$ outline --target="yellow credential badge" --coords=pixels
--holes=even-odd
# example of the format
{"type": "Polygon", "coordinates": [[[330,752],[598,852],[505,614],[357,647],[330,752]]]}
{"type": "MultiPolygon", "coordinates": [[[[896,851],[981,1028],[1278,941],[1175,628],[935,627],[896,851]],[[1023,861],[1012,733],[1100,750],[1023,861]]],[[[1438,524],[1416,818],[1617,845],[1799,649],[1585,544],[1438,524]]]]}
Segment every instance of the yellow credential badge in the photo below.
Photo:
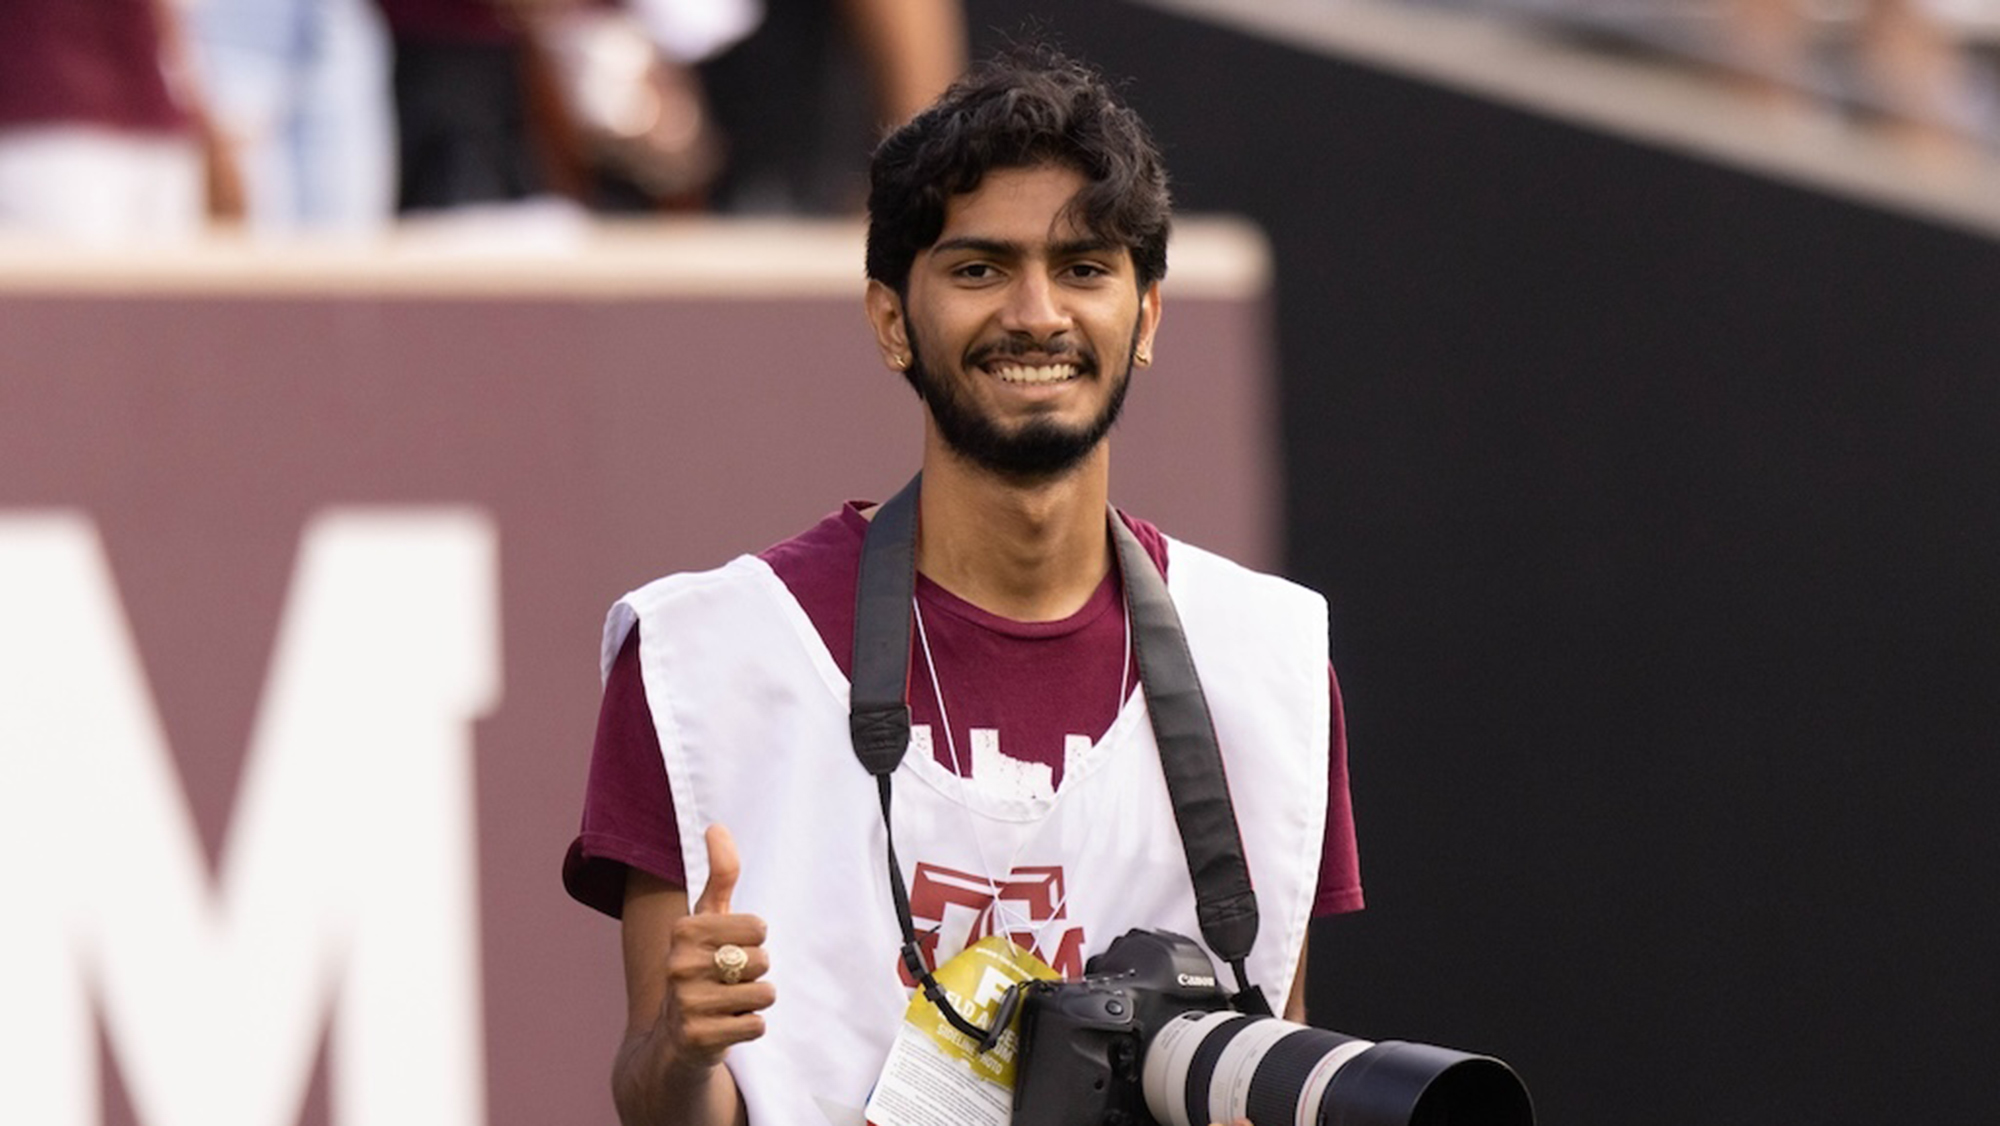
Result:
{"type": "MultiPolygon", "coordinates": [[[[1001,1001],[1009,987],[1029,979],[1056,980],[1060,975],[1036,956],[1003,936],[993,935],[980,940],[938,968],[934,975],[960,1014],[976,1025],[989,1028],[998,1015],[1001,1001]]],[[[971,1039],[952,1027],[920,989],[914,994],[906,1013],[906,1023],[927,1035],[948,1056],[968,1063],[977,1075],[1012,1090],[1018,1038],[1018,1011],[992,1051],[981,1054],[971,1039]]]]}
{"type": "MultiPolygon", "coordinates": [[[[952,1026],[920,989],[913,995],[885,1066],[870,1097],[865,1120],[872,1126],[930,1126],[947,1121],[959,1126],[1005,1126],[1012,1101],[1018,1046],[1018,1013],[989,1052],[980,1053],[976,1042],[952,1026]]],[[[935,971],[935,978],[958,1013],[979,1027],[991,1028],[1009,987],[1031,979],[1056,980],[1061,976],[1030,952],[1001,936],[990,936],[966,948],[935,971]]]]}

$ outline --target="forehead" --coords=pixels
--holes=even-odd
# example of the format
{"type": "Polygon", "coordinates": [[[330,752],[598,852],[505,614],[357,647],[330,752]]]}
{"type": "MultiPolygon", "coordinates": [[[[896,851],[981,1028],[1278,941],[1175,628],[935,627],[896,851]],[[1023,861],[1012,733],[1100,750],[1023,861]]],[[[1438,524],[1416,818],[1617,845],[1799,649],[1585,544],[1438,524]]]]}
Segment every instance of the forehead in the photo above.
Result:
{"type": "Polygon", "coordinates": [[[976,238],[1025,243],[1040,241],[1071,241],[1088,234],[1078,227],[1071,203],[1086,184],[1083,174],[1062,164],[1044,164],[1021,168],[1002,168],[989,171],[974,190],[949,198],[939,242],[955,239],[976,238]]]}

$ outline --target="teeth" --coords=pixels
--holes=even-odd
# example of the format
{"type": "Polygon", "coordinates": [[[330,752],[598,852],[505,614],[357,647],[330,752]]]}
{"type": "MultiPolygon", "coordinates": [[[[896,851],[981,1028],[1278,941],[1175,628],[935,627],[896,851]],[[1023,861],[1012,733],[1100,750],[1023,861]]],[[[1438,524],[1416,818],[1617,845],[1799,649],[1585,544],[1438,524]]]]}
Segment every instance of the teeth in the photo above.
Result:
{"type": "Polygon", "coordinates": [[[1001,381],[1023,384],[1047,384],[1065,381],[1076,377],[1077,369],[1074,364],[1056,364],[1047,366],[1005,365],[994,368],[994,373],[1001,381]]]}

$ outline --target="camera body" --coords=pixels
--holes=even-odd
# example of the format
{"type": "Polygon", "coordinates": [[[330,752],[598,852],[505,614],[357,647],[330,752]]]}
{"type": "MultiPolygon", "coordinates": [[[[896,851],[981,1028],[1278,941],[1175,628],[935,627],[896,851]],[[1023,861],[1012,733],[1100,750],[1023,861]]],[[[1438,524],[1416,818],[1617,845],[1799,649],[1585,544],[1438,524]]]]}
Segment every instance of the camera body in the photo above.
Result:
{"type": "Polygon", "coordinates": [[[1142,1070],[1147,1046],[1158,1030],[1181,1013],[1228,1010],[1230,1002],[1207,955],[1192,940],[1167,932],[1135,929],[1116,939],[1105,952],[1087,961],[1084,978],[1075,982],[1034,981],[1025,987],[1021,1021],[1021,1053],[1012,1119],[1014,1126],[1155,1126],[1143,1096],[1142,1070]]]}
{"type": "Polygon", "coordinates": [[[1075,982],[1032,982],[1024,987],[1012,1126],[1200,1126],[1243,1119],[1264,1126],[1533,1126],[1532,1104],[1514,1071],[1497,1059],[1409,1041],[1374,1042],[1235,1009],[1207,956],[1195,941],[1173,933],[1134,929],[1086,964],[1084,978],[1075,982]]]}
{"type": "Polygon", "coordinates": [[[1116,939],[1105,952],[1088,960],[1084,979],[1074,982],[1030,982],[1022,1008],[1021,1051],[1012,1121],[1017,1126],[1154,1126],[1142,1090],[1142,1069],[1147,1046],[1156,1032],[1181,1012],[1226,1010],[1230,1003],[1206,954],[1191,940],[1172,933],[1135,929],[1116,939]]]}

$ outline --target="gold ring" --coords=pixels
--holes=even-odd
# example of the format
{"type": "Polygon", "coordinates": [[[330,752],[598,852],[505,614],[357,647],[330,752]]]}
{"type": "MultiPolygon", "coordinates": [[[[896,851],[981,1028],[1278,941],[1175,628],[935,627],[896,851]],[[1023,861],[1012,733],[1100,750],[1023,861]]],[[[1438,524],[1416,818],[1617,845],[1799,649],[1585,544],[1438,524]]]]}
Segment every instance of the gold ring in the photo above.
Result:
{"type": "Polygon", "coordinates": [[[743,970],[747,967],[749,960],[747,953],[739,946],[734,944],[724,944],[715,949],[714,962],[722,982],[728,985],[733,985],[740,982],[743,970]]]}

